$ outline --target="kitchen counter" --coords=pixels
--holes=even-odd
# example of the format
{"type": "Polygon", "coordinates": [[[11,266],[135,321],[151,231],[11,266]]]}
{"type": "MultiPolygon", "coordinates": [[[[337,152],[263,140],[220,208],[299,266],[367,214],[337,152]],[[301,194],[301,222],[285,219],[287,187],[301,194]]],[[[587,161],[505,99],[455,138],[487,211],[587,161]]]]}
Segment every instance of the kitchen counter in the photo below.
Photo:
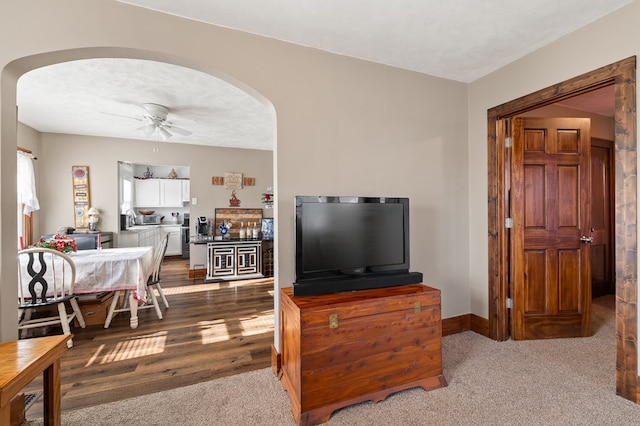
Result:
{"type": "Polygon", "coordinates": [[[244,239],[234,238],[226,240],[214,240],[210,238],[202,237],[194,237],[190,239],[190,243],[195,244],[219,243],[236,243],[245,242],[268,241],[274,241],[271,239],[244,239]]]}
{"type": "Polygon", "coordinates": [[[135,232],[147,229],[158,228],[165,226],[175,226],[179,227],[182,225],[179,223],[163,223],[156,225],[157,224],[151,225],[133,225],[129,227],[125,230],[121,230],[120,232],[135,232]]]}
{"type": "Polygon", "coordinates": [[[180,231],[181,225],[176,222],[166,223],[164,222],[159,225],[134,225],[126,229],[120,231],[119,242],[119,247],[125,247],[150,245],[155,247],[160,240],[164,232],[169,233],[169,239],[166,254],[167,256],[182,255],[182,248],[180,231]]]}
{"type": "MultiPolygon", "coordinates": [[[[199,276],[206,275],[207,268],[207,264],[210,264],[208,258],[211,254],[209,248],[224,246],[245,246],[259,243],[260,249],[260,256],[262,259],[262,275],[266,277],[273,277],[273,247],[274,239],[256,240],[237,239],[225,240],[214,240],[195,237],[190,239],[190,279],[199,276]]],[[[208,272],[212,272],[211,267],[208,272]]],[[[211,273],[208,277],[211,278],[211,273]]]]}

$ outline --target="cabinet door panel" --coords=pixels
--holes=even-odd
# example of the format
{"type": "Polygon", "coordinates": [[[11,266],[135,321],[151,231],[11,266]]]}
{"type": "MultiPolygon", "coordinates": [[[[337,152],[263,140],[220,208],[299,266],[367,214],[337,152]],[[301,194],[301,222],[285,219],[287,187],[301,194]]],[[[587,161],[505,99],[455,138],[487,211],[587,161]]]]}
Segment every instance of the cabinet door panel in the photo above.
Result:
{"type": "Polygon", "coordinates": [[[183,200],[182,191],[182,181],[180,180],[165,179],[160,181],[160,207],[182,207],[183,200]]]}
{"type": "Polygon", "coordinates": [[[156,179],[135,179],[135,207],[156,207],[160,206],[160,180],[156,179]]]}
{"type": "Polygon", "coordinates": [[[182,201],[187,203],[190,202],[190,180],[182,180],[182,201]]]}

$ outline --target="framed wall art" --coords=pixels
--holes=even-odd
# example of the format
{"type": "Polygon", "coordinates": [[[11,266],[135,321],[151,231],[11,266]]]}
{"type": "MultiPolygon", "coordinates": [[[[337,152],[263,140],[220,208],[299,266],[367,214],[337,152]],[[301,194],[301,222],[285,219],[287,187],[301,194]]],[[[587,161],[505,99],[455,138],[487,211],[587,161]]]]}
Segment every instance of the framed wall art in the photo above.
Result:
{"type": "Polygon", "coordinates": [[[272,218],[263,218],[261,221],[261,229],[262,239],[267,240],[272,240],[274,237],[274,228],[273,230],[274,223],[274,219],[272,218]]]}
{"type": "Polygon", "coordinates": [[[88,220],[89,218],[87,213],[90,206],[89,170],[89,166],[72,166],[72,185],[74,209],[74,227],[77,229],[89,228],[89,224],[88,220]]]}
{"type": "Polygon", "coordinates": [[[243,185],[243,173],[228,172],[225,173],[224,182],[225,188],[230,189],[242,189],[243,185]]]}

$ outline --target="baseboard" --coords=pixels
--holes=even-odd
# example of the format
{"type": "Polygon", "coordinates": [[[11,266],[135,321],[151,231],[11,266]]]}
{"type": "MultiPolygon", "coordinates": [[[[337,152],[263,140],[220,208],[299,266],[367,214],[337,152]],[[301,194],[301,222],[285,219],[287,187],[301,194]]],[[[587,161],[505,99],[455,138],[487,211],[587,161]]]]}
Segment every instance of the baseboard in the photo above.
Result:
{"type": "Polygon", "coordinates": [[[445,336],[454,334],[470,330],[489,338],[489,325],[488,320],[480,317],[474,314],[466,314],[460,316],[447,318],[442,320],[442,335],[445,336]]]}
{"type": "Polygon", "coordinates": [[[188,272],[188,278],[191,279],[205,278],[206,276],[206,269],[190,269],[188,272]]]}
{"type": "Polygon", "coordinates": [[[271,347],[271,365],[275,375],[280,379],[282,375],[282,373],[281,354],[277,351],[276,347],[272,344],[271,347]]]}

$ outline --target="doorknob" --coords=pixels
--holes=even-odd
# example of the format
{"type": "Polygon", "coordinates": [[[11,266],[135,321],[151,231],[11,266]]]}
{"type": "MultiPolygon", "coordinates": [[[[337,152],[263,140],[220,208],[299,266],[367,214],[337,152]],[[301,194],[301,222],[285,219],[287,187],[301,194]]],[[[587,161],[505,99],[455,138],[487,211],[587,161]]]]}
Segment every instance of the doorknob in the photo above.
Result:
{"type": "Polygon", "coordinates": [[[588,237],[583,235],[580,239],[581,242],[586,243],[592,243],[593,241],[593,237],[588,237]]]}

